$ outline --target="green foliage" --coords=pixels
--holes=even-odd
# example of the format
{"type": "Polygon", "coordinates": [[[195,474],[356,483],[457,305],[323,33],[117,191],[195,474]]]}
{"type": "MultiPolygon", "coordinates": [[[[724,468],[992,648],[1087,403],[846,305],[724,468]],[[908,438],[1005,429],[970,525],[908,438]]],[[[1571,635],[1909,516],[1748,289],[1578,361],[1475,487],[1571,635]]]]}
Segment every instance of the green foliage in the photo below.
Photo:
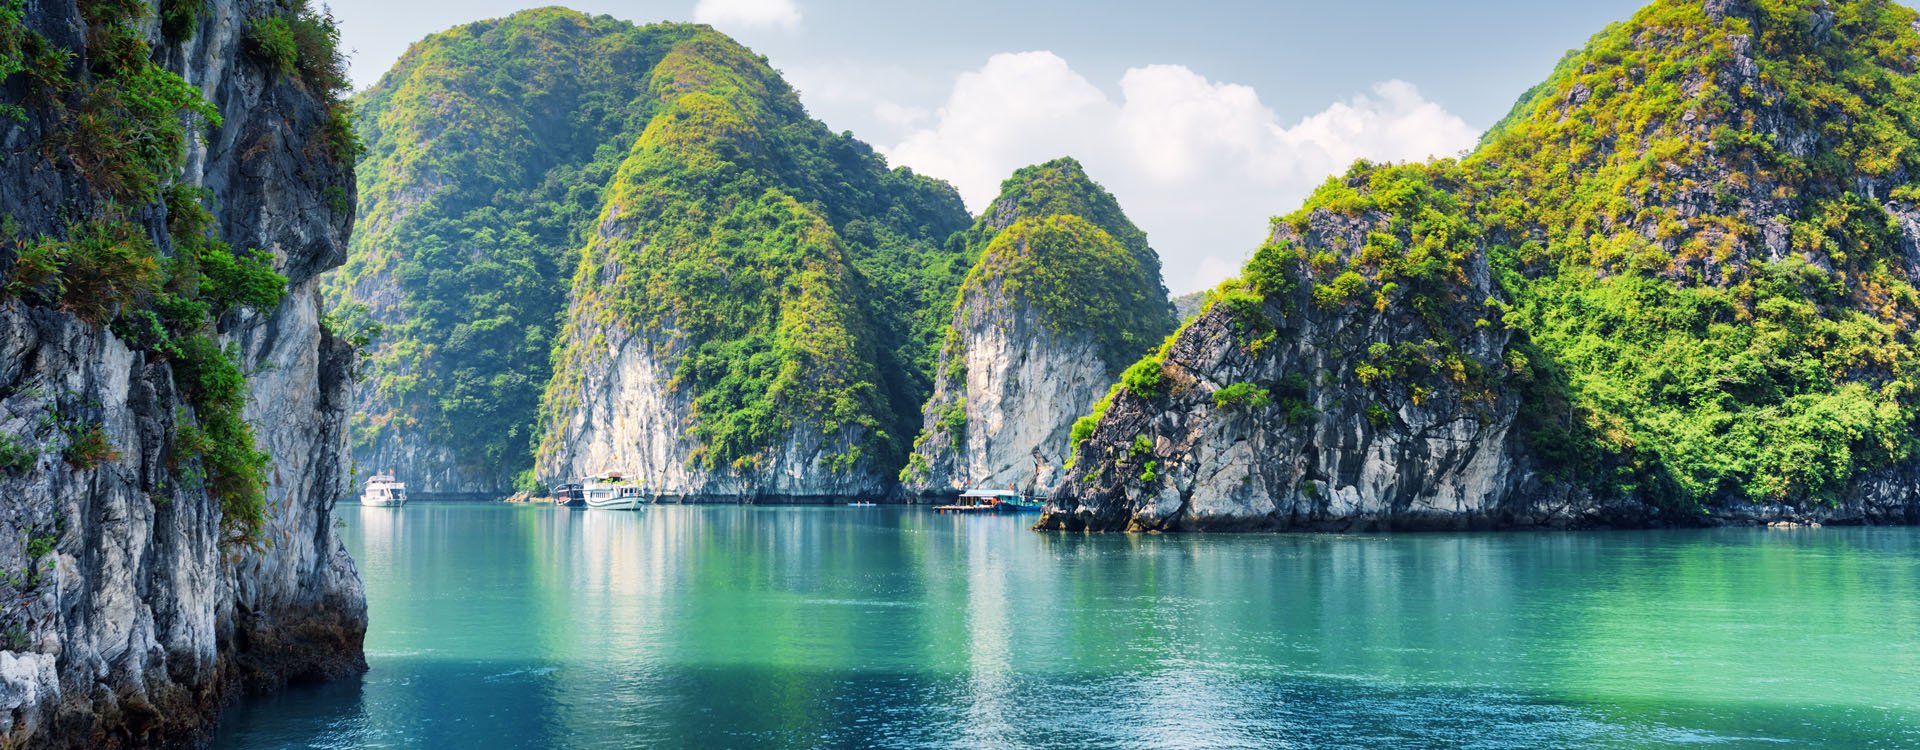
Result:
{"type": "Polygon", "coordinates": [[[79,5],[87,26],[87,80],[70,110],[62,103],[54,113],[66,125],[57,139],[93,189],[114,200],[134,206],[155,199],[161,186],[178,172],[194,125],[216,126],[222,121],[216,109],[202,98],[200,89],[154,62],[140,24],[149,9],[138,0],[93,0],[79,5]]]}
{"type": "MultiPolygon", "coordinates": [[[[956,387],[963,379],[966,353],[961,345],[963,331],[976,323],[965,317],[984,307],[999,315],[1037,314],[1040,323],[1058,333],[1090,335],[1097,341],[1110,377],[1153,347],[1177,324],[1160,278],[1160,258],[1147,244],[1146,235],[1129,221],[1112,195],[1089,178],[1077,161],[1068,158],[1020,169],[1002,185],[1002,192],[984,216],[948,243],[962,248],[972,265],[946,319],[945,376],[956,387]]],[[[1083,433],[1092,430],[1092,423],[1075,426],[1083,433]]]]}
{"type": "MultiPolygon", "coordinates": [[[[1911,175],[1920,173],[1920,14],[1885,0],[1753,0],[1745,10],[1715,18],[1702,3],[1660,0],[1569,57],[1463,160],[1391,167],[1362,163],[1316,192],[1301,210],[1275,221],[1279,240],[1256,253],[1242,278],[1215,295],[1250,332],[1266,331],[1300,281],[1313,280],[1310,297],[1319,315],[1392,315],[1422,328],[1349,354],[1340,376],[1377,389],[1399,387],[1414,406],[1448,387],[1469,405],[1502,382],[1524,394],[1519,432],[1550,475],[1685,510],[1724,496],[1793,501],[1834,501],[1860,472],[1913,457],[1920,381],[1911,331],[1920,318],[1920,294],[1898,254],[1902,241],[1879,196],[1912,201],[1911,175]],[[1464,341],[1510,327],[1518,340],[1495,361],[1467,357],[1464,341]],[[1491,267],[1503,299],[1481,300],[1469,281],[1480,261],[1491,267]]],[[[1276,402],[1310,417],[1305,388],[1274,388],[1276,402]]],[[[1369,422],[1387,427],[1394,413],[1378,403],[1365,407],[1369,422]]]]}
{"type": "Polygon", "coordinates": [[[1143,471],[1139,478],[1141,483],[1150,485],[1158,481],[1159,476],[1157,472],[1159,465],[1159,461],[1147,461],[1143,466],[1143,471]]]}
{"type": "Polygon", "coordinates": [[[193,335],[180,340],[181,355],[173,365],[180,388],[194,408],[198,423],[191,432],[176,432],[175,448],[191,451],[175,461],[197,459],[203,464],[207,492],[218,501],[221,511],[221,528],[229,544],[258,545],[264,541],[261,535],[265,521],[265,494],[271,457],[255,448],[252,428],[242,417],[246,396],[246,379],[237,362],[238,351],[222,348],[206,335],[193,335]]]}
{"type": "Polygon", "coordinates": [[[897,477],[900,482],[909,482],[927,476],[931,467],[926,457],[918,452],[909,454],[907,464],[902,468],[897,477]]]}
{"type": "Polygon", "coordinates": [[[106,463],[120,460],[120,454],[114,449],[105,433],[104,426],[99,423],[71,425],[67,431],[68,442],[61,455],[68,465],[78,470],[89,470],[106,463]]]}
{"type": "MultiPolygon", "coordinates": [[[[190,296],[206,305],[210,313],[216,317],[230,309],[243,306],[269,311],[278,306],[286,294],[287,279],[274,271],[272,255],[260,250],[236,252],[214,233],[214,217],[204,204],[212,197],[209,191],[176,184],[163,192],[169,216],[168,226],[176,251],[170,263],[169,291],[190,296]]],[[[173,322],[182,330],[193,329],[194,319],[176,317],[173,322]]]]}
{"type": "Polygon", "coordinates": [[[942,413],[936,423],[937,429],[950,435],[956,447],[963,444],[968,421],[965,398],[962,398],[942,413]]]}
{"type": "Polygon", "coordinates": [[[1346,271],[1327,284],[1316,285],[1313,291],[1313,302],[1321,308],[1336,308],[1355,301],[1368,285],[1366,278],[1353,271],[1346,271]]]}
{"type": "Polygon", "coordinates": [[[1122,374],[1121,381],[1129,393],[1139,398],[1150,399],[1165,395],[1165,379],[1163,355],[1156,354],[1143,359],[1131,366],[1122,374]]]}
{"type": "MultiPolygon", "coordinates": [[[[29,70],[30,46],[37,42],[44,43],[44,37],[40,37],[24,24],[25,0],[0,0],[0,81],[5,81],[17,73],[29,70]]],[[[25,109],[17,104],[5,102],[0,104],[0,114],[14,120],[24,122],[27,116],[25,109]]]]}
{"type": "Polygon", "coordinates": [[[298,50],[292,27],[287,18],[277,15],[254,19],[249,24],[244,37],[249,51],[265,65],[283,76],[295,76],[299,71],[298,50]]]}
{"type": "Polygon", "coordinates": [[[1095,404],[1089,414],[1076,420],[1070,429],[1070,438],[1069,457],[1064,466],[1070,470],[1077,464],[1081,448],[1093,435],[1101,421],[1104,419],[1121,387],[1118,383],[1110,389],[1108,394],[1095,404]]]}
{"type": "Polygon", "coordinates": [[[1310,382],[1306,376],[1297,373],[1285,377],[1271,389],[1274,402],[1285,415],[1288,424],[1301,424],[1313,420],[1319,413],[1310,400],[1310,382]]]}
{"type": "Polygon", "coordinates": [[[21,123],[29,122],[28,105],[58,105],[58,96],[72,88],[73,82],[68,76],[68,69],[73,56],[71,51],[53,44],[42,34],[25,25],[25,0],[0,0],[0,81],[8,81],[18,74],[23,75],[26,95],[19,102],[10,101],[0,102],[0,116],[21,123]]]}
{"type": "Polygon", "coordinates": [[[161,275],[156,253],[143,227],[125,220],[110,219],[78,224],[69,230],[69,239],[36,238],[16,244],[16,262],[0,292],[39,303],[57,305],[90,323],[102,324],[123,309],[148,301],[159,289],[161,275]]]}
{"type": "Polygon", "coordinates": [[[370,149],[360,171],[361,225],[344,275],[328,292],[336,306],[358,289],[380,293],[376,316],[391,323],[369,366],[368,384],[382,408],[355,424],[355,444],[363,447],[403,429],[494,467],[524,467],[534,436],[577,402],[579,371],[631,331],[665,332],[655,352],[679,357],[672,384],[692,396],[703,464],[746,467],[796,427],[856,428],[872,442],[842,456],[897,466],[931,385],[946,312],[967,266],[961,249],[941,242],[967,221],[956,195],[944,186],[886,166],[870,149],[811,120],[764,61],[707,29],[672,25],[642,27],[557,9],[544,9],[458,28],[415,46],[392,75],[361,97],[359,119],[370,149]],[[416,190],[429,174],[437,191],[424,201],[416,190]],[[570,287],[581,303],[565,322],[570,287]]]}
{"type": "MultiPolygon", "coordinates": [[[[244,35],[247,51],[264,66],[283,78],[296,82],[321,100],[328,109],[317,138],[335,162],[352,164],[365,150],[355,128],[352,107],[345,99],[352,87],[345,55],[339,48],[339,33],[336,21],[328,9],[314,10],[308,0],[296,0],[290,9],[280,14],[258,17],[249,21],[244,35]]],[[[203,0],[180,0],[197,4],[203,0]]]]}
{"type": "Polygon", "coordinates": [[[171,44],[179,44],[189,40],[197,27],[200,12],[204,9],[205,0],[160,0],[160,14],[163,37],[171,44]]]}
{"type": "Polygon", "coordinates": [[[1157,272],[1151,274],[1139,259],[1093,222],[1071,215],[1054,215],[1022,219],[993,236],[965,282],[962,294],[998,285],[1011,297],[1039,309],[1046,324],[1058,332],[1091,334],[1099,341],[1103,359],[1113,371],[1155,346],[1174,326],[1157,272]]]}
{"type": "Polygon", "coordinates": [[[1216,390],[1212,396],[1215,406],[1220,409],[1252,412],[1264,409],[1272,404],[1272,398],[1268,391],[1253,383],[1242,382],[1229,385],[1216,390]]]}
{"type": "Polygon", "coordinates": [[[40,237],[33,241],[14,241],[14,264],[9,272],[4,285],[0,285],[0,293],[8,297],[35,299],[51,302],[63,296],[64,290],[58,283],[64,257],[64,244],[40,237]]]}
{"type": "Polygon", "coordinates": [[[1369,424],[1376,428],[1385,428],[1393,424],[1394,414],[1379,404],[1369,404],[1366,411],[1366,417],[1369,424]]]}
{"type": "Polygon", "coordinates": [[[31,447],[12,435],[0,434],[0,472],[12,474],[21,474],[33,467],[39,456],[38,452],[31,447]]]}
{"type": "Polygon", "coordinates": [[[1816,37],[1810,2],[1758,1],[1754,18],[1708,19],[1697,4],[1659,3],[1589,43],[1490,135],[1475,167],[1511,188],[1489,194],[1490,209],[1512,226],[1540,226],[1543,241],[1495,252],[1517,268],[1502,279],[1516,300],[1513,323],[1539,347],[1524,360],[1544,375],[1529,392],[1529,442],[1555,470],[1621,492],[1637,492],[1683,509],[1725,494],[1772,500],[1834,500],[1858,472],[1911,456],[1916,405],[1911,324],[1920,314],[1912,282],[1889,256],[1898,245],[1883,209],[1854,191],[1900,177],[1920,167],[1920,84],[1911,62],[1920,51],[1912,10],[1871,0],[1833,4],[1831,35],[1816,37]],[[1787,226],[1794,251],[1834,269],[1826,272],[1793,256],[1778,262],[1756,257],[1763,221],[1787,226]],[[1819,146],[1798,156],[1751,132],[1760,116],[1813,136],[1819,146]],[[1749,53],[1760,73],[1758,80],[1728,88],[1717,72],[1749,53]],[[1591,92],[1583,103],[1567,98],[1576,88],[1591,92]],[[1687,206],[1705,203],[1713,212],[1699,216],[1687,206]],[[1735,49],[1735,38],[1752,39],[1751,49],[1735,49]]]}
{"type": "MultiPolygon", "coordinates": [[[[673,383],[693,394],[697,459],[705,466],[751,469],[765,451],[794,429],[813,429],[831,435],[850,428],[867,439],[868,453],[887,465],[899,465],[931,382],[936,330],[921,313],[933,300],[950,301],[952,255],[937,243],[965,218],[950,188],[886,167],[870,149],[807,118],[793,92],[757,57],[720,36],[700,30],[675,43],[654,67],[649,97],[658,107],[606,193],[606,220],[588,243],[573,284],[577,303],[568,332],[592,336],[605,328],[662,332],[681,355],[673,383]]],[[[548,437],[557,437],[556,418],[578,397],[578,372],[558,372],[546,396],[548,437]]],[[[590,339],[570,338],[561,342],[559,360],[574,363],[605,355],[590,339]]]]}
{"type": "Polygon", "coordinates": [[[53,535],[35,535],[28,538],[25,550],[30,567],[38,567],[40,562],[54,554],[56,539],[53,535]]]}
{"type": "MultiPolygon", "coordinates": [[[[182,411],[176,420],[170,466],[178,480],[206,480],[208,492],[221,504],[223,529],[230,541],[257,544],[264,520],[267,456],[255,449],[251,429],[242,418],[247,384],[234,355],[213,342],[215,318],[235,307],[275,308],[285,296],[286,279],[273,271],[273,258],[257,250],[236,251],[218,238],[208,192],[176,183],[196,127],[221,125],[221,117],[194,85],[157,65],[147,42],[147,18],[156,8],[140,0],[83,0],[77,4],[85,34],[85,66],[70,80],[66,75],[73,54],[18,26],[20,3],[0,0],[0,70],[11,73],[18,59],[28,65],[29,90],[37,95],[50,147],[60,150],[99,200],[60,235],[20,239],[7,232],[17,258],[1,291],[37,304],[56,305],[93,324],[105,324],[126,343],[172,365],[177,385],[194,412],[182,411]],[[164,216],[164,228],[151,219],[164,216]]],[[[65,424],[68,439],[62,458],[78,469],[118,459],[100,425],[65,424]]],[[[157,7],[160,31],[170,44],[182,43],[194,32],[204,8],[201,0],[163,0],[157,7]]],[[[343,73],[316,94],[334,107],[346,84],[343,73]]],[[[317,18],[297,4],[294,18],[317,18]]],[[[345,70],[337,54],[331,59],[335,73],[345,70]]]]}
{"type": "Polygon", "coordinates": [[[1103,358],[1112,373],[1146,353],[1178,324],[1161,277],[1160,257],[1148,246],[1146,235],[1127,218],[1115,198],[1087,175],[1075,159],[1064,158],[1020,169],[1002,185],[1001,194],[975,225],[954,239],[965,247],[971,265],[962,292],[1000,285],[1014,298],[1038,308],[1045,323],[1057,331],[1093,333],[1099,340],[1103,358]]]}
{"type": "MultiPolygon", "coordinates": [[[[1090,178],[1076,159],[1061,158],[1052,161],[1019,169],[1002,184],[999,196],[985,214],[963,236],[961,240],[976,250],[986,247],[995,234],[1022,220],[1061,216],[1076,216],[1100,228],[1134,256],[1142,270],[1157,284],[1161,274],[1160,259],[1149,247],[1146,235],[1127,218],[1115,197],[1090,178]]],[[[1168,297],[1162,287],[1160,301],[1168,297]]]]}
{"type": "Polygon", "coordinates": [[[540,479],[534,469],[528,468],[516,474],[514,478],[514,489],[518,492],[526,493],[535,496],[545,495],[548,491],[548,487],[540,479]]]}
{"type": "Polygon", "coordinates": [[[355,102],[369,150],[358,171],[359,216],[346,265],[328,283],[329,329],[366,350],[362,363],[377,409],[356,417],[353,442],[358,450],[399,431],[449,448],[452,453],[509,476],[531,465],[541,390],[548,383],[572,274],[598,217],[604,190],[655,106],[645,95],[646,72],[690,29],[675,26],[646,31],[613,19],[548,8],[453,30],[418,43],[390,74],[355,102]],[[418,176],[430,174],[439,187],[431,200],[420,201],[418,176]],[[361,290],[383,291],[379,311],[369,307],[361,290]],[[446,119],[440,107],[455,101],[463,116],[446,119]]]}
{"type": "Polygon", "coordinates": [[[358,350],[366,351],[384,332],[385,326],[373,318],[370,308],[361,303],[348,303],[323,315],[321,321],[323,329],[358,350]]]}

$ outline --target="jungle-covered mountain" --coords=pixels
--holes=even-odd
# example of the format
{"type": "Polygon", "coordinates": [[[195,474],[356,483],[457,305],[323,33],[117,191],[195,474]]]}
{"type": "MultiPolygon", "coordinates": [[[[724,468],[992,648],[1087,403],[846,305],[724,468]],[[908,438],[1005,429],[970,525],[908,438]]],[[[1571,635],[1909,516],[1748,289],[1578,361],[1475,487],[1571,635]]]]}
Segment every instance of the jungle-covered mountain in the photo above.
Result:
{"type": "Polygon", "coordinates": [[[1916,320],[1920,310],[1920,76],[1915,11],[1885,0],[1661,0],[1570,56],[1464,159],[1395,166],[1359,164],[1281,220],[1240,278],[1216,291],[1205,314],[1132,370],[1077,434],[1081,460],[1046,523],[1060,527],[1139,528],[1587,524],[1735,518],[1915,519],[1916,320]]]}
{"type": "Polygon", "coordinates": [[[570,294],[582,313],[624,327],[671,324],[694,357],[668,375],[683,393],[697,394],[698,415],[677,413],[715,465],[728,466],[767,446],[766,437],[808,403],[871,427],[875,455],[902,454],[908,420],[929,389],[939,309],[967,268],[945,239],[969,219],[950,187],[890,169],[867,147],[814,121],[765,60],[703,25],[646,26],[549,7],[456,28],[420,42],[357,103],[368,152],[360,171],[361,217],[348,264],[332,288],[343,315],[384,324],[360,396],[353,446],[362,471],[393,468],[412,478],[418,491],[498,492],[529,468],[544,420],[537,416],[558,355],[563,364],[554,409],[563,412],[595,334],[562,341],[570,294]],[[771,383],[792,381],[800,352],[845,333],[834,326],[858,326],[860,351],[830,351],[831,364],[807,375],[834,375],[838,393],[822,402],[770,393],[771,383]],[[779,337],[779,310],[815,304],[832,308],[805,342],[779,337]],[[804,259],[779,245],[825,230],[837,259],[804,259]],[[612,225],[647,233],[648,242],[616,249],[601,236],[612,225]],[[604,279],[580,262],[585,249],[597,265],[618,250],[621,272],[604,279]],[[730,221],[723,236],[692,238],[717,221],[730,221]],[[820,261],[822,277],[787,275],[820,261]],[[642,202],[650,224],[626,225],[642,202]],[[805,211],[820,215],[822,227],[799,226],[805,211]],[[712,366],[737,354],[741,368],[712,366]]]}
{"type": "Polygon", "coordinates": [[[971,486],[1012,488],[1031,493],[1051,492],[1065,462],[1069,426],[1117,379],[1120,369],[1152,349],[1177,324],[1162,281],[1160,259],[1111,194],[1091,179],[1077,160],[1065,158],[1019,170],[1002,185],[1001,194],[962,239],[976,261],[966,277],[946,331],[934,394],[923,410],[921,431],[900,481],[908,494],[926,497],[953,495],[971,486]]]}
{"type": "Polygon", "coordinates": [[[359,173],[360,212],[347,265],[332,280],[330,295],[348,318],[368,317],[384,326],[359,391],[353,430],[353,452],[362,472],[395,469],[412,480],[416,492],[502,491],[531,461],[534,417],[550,368],[550,352],[584,230],[598,214],[602,186],[652,112],[644,96],[646,72],[679,40],[699,32],[691,27],[640,28],[624,22],[552,8],[459,27],[416,43],[378,83],[358,97],[359,127],[368,150],[359,173]]]}
{"type": "Polygon", "coordinates": [[[562,363],[546,392],[539,470],[546,478],[583,475],[619,465],[659,492],[690,498],[861,496],[883,491],[902,462],[929,387],[940,318],[930,311],[947,308],[969,259],[964,245],[945,242],[969,220],[951,186],[888,167],[869,147],[808,117],[794,92],[762,59],[724,37],[707,31],[677,44],[653,70],[647,95],[658,109],[615,173],[577,269],[556,361],[562,363]]]}

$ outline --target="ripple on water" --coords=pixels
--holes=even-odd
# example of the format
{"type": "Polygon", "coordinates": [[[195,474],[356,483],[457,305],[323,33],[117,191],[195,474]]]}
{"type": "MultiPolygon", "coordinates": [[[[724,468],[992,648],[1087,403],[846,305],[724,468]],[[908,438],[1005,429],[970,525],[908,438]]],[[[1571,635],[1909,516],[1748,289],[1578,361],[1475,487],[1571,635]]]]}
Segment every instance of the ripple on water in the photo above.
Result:
{"type": "Polygon", "coordinates": [[[1784,538],[1733,532],[1343,537],[1127,537],[1032,534],[1016,519],[949,519],[914,509],[667,509],[633,516],[425,505],[402,509],[408,523],[370,526],[350,515],[344,537],[363,565],[372,623],[367,642],[371,671],[361,678],[245,701],[225,717],[216,748],[500,747],[505,748],[745,747],[1100,748],[1920,747],[1920,530],[1830,530],[1784,538]]]}

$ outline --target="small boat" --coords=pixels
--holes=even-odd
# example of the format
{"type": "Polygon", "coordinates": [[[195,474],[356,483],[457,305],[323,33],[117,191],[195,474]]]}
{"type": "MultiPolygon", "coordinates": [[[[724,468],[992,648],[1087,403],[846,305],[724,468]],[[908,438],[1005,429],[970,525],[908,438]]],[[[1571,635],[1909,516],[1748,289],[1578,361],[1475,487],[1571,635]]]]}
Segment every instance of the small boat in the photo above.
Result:
{"type": "Polygon", "coordinates": [[[391,473],[374,475],[367,482],[360,497],[360,504],[364,506],[387,507],[395,507],[403,505],[407,499],[405,484],[397,481],[391,473]]]}
{"type": "Polygon", "coordinates": [[[862,508],[873,507],[877,507],[877,503],[874,502],[858,501],[847,503],[847,507],[862,508]]]}
{"type": "Polygon", "coordinates": [[[1045,506],[1043,502],[1012,490],[1002,489],[972,489],[963,493],[955,504],[936,506],[935,511],[941,513],[993,513],[1039,511],[1045,506]]]}
{"type": "Polygon", "coordinates": [[[1013,512],[1040,512],[1045,509],[1046,503],[1042,498],[1022,495],[1016,495],[1002,499],[1001,503],[1013,512]]]}
{"type": "Polygon", "coordinates": [[[593,509],[635,510],[650,501],[642,484],[627,479],[620,472],[607,472],[584,481],[581,492],[585,506],[593,509]]]}
{"type": "Polygon", "coordinates": [[[554,498],[557,506],[566,507],[581,507],[585,505],[585,499],[582,483],[569,483],[560,485],[554,489],[554,498]]]}

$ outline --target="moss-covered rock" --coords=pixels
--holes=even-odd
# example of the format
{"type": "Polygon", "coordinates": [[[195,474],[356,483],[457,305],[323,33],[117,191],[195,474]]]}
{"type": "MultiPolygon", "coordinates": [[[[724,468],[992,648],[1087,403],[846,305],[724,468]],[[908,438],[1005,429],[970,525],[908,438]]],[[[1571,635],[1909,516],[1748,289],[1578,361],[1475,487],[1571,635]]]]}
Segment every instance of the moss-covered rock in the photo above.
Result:
{"type": "Polygon", "coordinates": [[[1067,437],[1075,417],[1106,392],[1124,365],[1155,346],[1176,324],[1161,281],[1159,259],[1110,194],[1089,178],[1077,161],[1062,159],[1020,170],[1003,185],[1002,195],[960,240],[979,251],[953,312],[941,354],[940,379],[922,414],[922,430],[901,480],[909,496],[948,496],[970,486],[1009,487],[1040,494],[1051,492],[1067,463],[1067,437]]]}
{"type": "Polygon", "coordinates": [[[1916,13],[1885,0],[1662,0],[1603,32],[1564,62],[1462,161],[1388,167],[1363,164],[1319,190],[1303,209],[1277,221],[1274,239],[1171,350],[1165,369],[1207,391],[1230,373],[1306,377],[1321,412],[1314,427],[1270,421],[1248,428],[1245,414],[1206,411],[1165,422],[1188,396],[1120,393],[1084,451],[1115,456],[1145,423],[1172,432],[1157,486],[1109,479],[1092,465],[1058,497],[1052,525],[1170,527],[1256,525],[1679,522],[1756,506],[1864,520],[1910,517],[1916,496],[1881,491],[1877,477],[1911,463],[1917,401],[1912,326],[1918,308],[1911,176],[1920,173],[1916,13]],[[1422,475],[1377,449],[1418,435],[1427,414],[1453,427],[1470,420],[1474,459],[1422,475]],[[1214,459],[1249,434],[1251,473],[1214,459]],[[1235,355],[1203,339],[1231,328],[1254,338],[1235,355]],[[1363,438],[1327,443],[1347,429],[1363,438]]]}

